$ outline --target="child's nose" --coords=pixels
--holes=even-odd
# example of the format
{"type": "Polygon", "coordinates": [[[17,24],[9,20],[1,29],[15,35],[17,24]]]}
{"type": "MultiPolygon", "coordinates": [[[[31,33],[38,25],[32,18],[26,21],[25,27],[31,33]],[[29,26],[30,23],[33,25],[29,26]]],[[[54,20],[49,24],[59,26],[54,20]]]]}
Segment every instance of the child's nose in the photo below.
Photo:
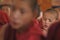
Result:
{"type": "Polygon", "coordinates": [[[49,24],[49,20],[46,20],[45,24],[49,24]]]}
{"type": "Polygon", "coordinates": [[[21,13],[17,10],[17,12],[16,10],[13,16],[15,19],[20,18],[21,17],[21,13]]]}

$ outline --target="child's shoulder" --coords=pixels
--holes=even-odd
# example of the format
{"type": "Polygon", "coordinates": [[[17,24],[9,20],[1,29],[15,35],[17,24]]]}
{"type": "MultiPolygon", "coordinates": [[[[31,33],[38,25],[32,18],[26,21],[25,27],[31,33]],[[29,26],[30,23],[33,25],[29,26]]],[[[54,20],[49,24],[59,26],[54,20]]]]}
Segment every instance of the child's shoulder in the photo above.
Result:
{"type": "Polygon", "coordinates": [[[39,20],[34,20],[34,24],[33,25],[31,29],[30,27],[30,33],[39,34],[41,34],[41,30],[40,25],[38,21],[39,20]]]}

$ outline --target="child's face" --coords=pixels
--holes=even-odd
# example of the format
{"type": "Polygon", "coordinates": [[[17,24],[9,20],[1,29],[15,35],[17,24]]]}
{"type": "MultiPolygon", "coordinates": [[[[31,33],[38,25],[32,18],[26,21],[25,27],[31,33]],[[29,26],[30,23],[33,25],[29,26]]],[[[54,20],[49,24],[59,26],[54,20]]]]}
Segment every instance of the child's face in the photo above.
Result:
{"type": "Polygon", "coordinates": [[[12,28],[16,29],[20,29],[18,28],[23,27],[29,24],[32,20],[34,18],[33,15],[32,9],[31,9],[29,4],[25,2],[18,2],[16,3],[15,4],[13,8],[12,7],[10,18],[11,16],[11,20],[10,20],[12,28]]]}
{"type": "Polygon", "coordinates": [[[43,27],[46,29],[48,29],[52,23],[54,23],[56,21],[56,17],[52,14],[48,12],[46,13],[44,13],[43,16],[43,27]]]}

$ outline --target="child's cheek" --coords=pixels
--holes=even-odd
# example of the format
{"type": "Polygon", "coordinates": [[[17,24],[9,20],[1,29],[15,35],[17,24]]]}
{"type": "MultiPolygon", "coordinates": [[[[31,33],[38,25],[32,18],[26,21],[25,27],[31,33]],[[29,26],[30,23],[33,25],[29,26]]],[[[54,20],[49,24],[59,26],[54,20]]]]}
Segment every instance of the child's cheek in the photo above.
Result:
{"type": "Polygon", "coordinates": [[[29,18],[27,17],[23,19],[23,23],[26,24],[32,21],[32,18],[29,18]]]}

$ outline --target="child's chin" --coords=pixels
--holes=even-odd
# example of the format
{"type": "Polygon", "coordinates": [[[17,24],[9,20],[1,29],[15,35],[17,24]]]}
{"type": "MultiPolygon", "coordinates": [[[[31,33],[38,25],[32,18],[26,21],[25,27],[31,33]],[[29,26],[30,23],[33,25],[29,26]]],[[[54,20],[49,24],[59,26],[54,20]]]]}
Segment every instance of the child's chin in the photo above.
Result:
{"type": "Polygon", "coordinates": [[[18,29],[22,27],[20,26],[16,26],[12,27],[14,29],[18,29]]]}
{"type": "Polygon", "coordinates": [[[11,27],[14,29],[18,29],[20,27],[11,27]]]}

